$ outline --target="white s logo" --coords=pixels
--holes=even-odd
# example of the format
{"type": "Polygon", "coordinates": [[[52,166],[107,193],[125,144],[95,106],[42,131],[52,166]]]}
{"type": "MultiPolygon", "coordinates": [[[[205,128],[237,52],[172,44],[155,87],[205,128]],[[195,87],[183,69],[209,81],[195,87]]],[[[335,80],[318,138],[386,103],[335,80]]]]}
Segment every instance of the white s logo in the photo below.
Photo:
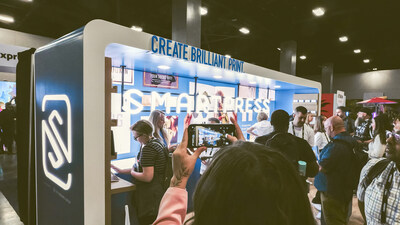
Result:
{"type": "Polygon", "coordinates": [[[60,187],[65,190],[69,190],[71,186],[72,180],[72,174],[68,172],[67,180],[65,181],[49,171],[48,165],[48,160],[45,159],[47,155],[51,165],[54,169],[58,169],[65,164],[65,159],[69,165],[72,161],[71,134],[71,106],[70,101],[67,95],[45,95],[43,99],[42,106],[42,112],[45,112],[46,108],[46,103],[53,101],[61,101],[65,103],[67,110],[67,145],[61,137],[60,133],[57,129],[55,123],[56,122],[60,125],[64,125],[64,121],[57,110],[52,110],[47,121],[42,119],[42,157],[43,169],[46,176],[48,178],[60,187]],[[53,152],[47,151],[46,138],[48,139],[51,146],[53,152]]]}

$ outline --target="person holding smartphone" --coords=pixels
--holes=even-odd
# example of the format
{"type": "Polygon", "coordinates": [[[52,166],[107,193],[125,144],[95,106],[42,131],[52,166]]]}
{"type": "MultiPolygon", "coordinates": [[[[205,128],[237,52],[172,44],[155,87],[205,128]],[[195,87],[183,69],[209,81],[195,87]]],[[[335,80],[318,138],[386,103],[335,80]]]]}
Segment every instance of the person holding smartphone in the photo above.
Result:
{"type": "MultiPolygon", "coordinates": [[[[236,126],[236,137],[228,135],[228,138],[233,144],[221,148],[216,154],[211,164],[200,179],[194,195],[194,215],[190,220],[195,224],[205,224],[209,225],[226,224],[234,225],[273,224],[315,224],[307,196],[302,189],[300,177],[292,164],[280,153],[260,144],[249,142],[243,142],[244,138],[240,128],[235,119],[231,118],[232,123],[236,126]]],[[[196,160],[207,147],[199,147],[190,155],[187,150],[188,144],[188,130],[185,129],[182,141],[173,154],[173,169],[174,175],[171,180],[170,187],[165,194],[161,202],[158,216],[154,224],[159,225],[179,225],[184,223],[188,198],[185,188],[190,175],[193,171],[196,160]]]]}

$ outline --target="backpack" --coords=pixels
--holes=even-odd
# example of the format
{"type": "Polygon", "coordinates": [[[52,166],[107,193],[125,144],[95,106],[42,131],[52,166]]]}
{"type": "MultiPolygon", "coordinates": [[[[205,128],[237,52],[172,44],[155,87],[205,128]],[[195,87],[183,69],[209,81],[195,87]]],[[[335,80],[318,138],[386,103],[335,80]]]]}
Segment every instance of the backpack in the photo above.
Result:
{"type": "Polygon", "coordinates": [[[152,139],[155,140],[153,143],[157,143],[160,147],[162,147],[166,160],[164,176],[162,179],[162,183],[164,190],[167,190],[169,188],[171,179],[172,179],[173,174],[172,161],[172,153],[169,153],[169,152],[168,148],[157,139],[152,139]]]}
{"type": "Polygon", "coordinates": [[[173,176],[172,159],[172,153],[169,153],[168,148],[163,148],[165,149],[164,153],[166,157],[166,164],[164,177],[163,184],[164,189],[167,190],[169,188],[171,180],[173,176]]]}

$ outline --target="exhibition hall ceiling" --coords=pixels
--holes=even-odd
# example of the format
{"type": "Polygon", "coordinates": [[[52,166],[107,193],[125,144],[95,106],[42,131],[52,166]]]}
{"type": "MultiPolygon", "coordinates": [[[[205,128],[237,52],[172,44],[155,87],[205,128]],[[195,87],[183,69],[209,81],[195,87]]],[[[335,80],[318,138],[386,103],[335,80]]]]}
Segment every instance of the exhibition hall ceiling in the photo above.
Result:
{"type": "MultiPolygon", "coordinates": [[[[323,0],[248,0],[244,1],[218,0],[203,0],[201,5],[207,9],[208,13],[202,17],[201,48],[224,55],[228,54],[235,58],[267,68],[279,70],[280,51],[278,49],[282,42],[293,40],[297,42],[297,75],[306,77],[321,74],[321,66],[326,63],[334,63],[334,74],[343,73],[365,72],[373,70],[400,69],[400,5],[397,0],[337,0],[333,1],[323,0]],[[318,7],[324,7],[325,15],[318,17],[312,14],[312,10],[318,7]],[[251,33],[245,35],[238,30],[245,26],[251,33]],[[347,36],[348,40],[344,42],[338,41],[341,36],[347,36]],[[360,53],[354,53],[355,49],[360,49],[360,53]],[[299,59],[303,54],[307,59],[299,59]],[[369,63],[364,63],[364,59],[369,59],[369,63]]],[[[145,32],[168,38],[172,38],[172,1],[158,0],[135,1],[129,0],[0,0],[0,27],[53,38],[57,38],[81,27],[93,19],[102,19],[129,27],[138,25],[145,32]],[[1,22],[1,14],[14,17],[14,22],[1,22]]]]}

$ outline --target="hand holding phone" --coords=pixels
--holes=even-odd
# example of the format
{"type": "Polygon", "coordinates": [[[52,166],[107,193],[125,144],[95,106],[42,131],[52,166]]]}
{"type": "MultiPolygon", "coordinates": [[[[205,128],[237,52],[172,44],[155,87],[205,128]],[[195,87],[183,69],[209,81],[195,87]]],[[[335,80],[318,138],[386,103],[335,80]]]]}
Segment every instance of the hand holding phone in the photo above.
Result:
{"type": "Polygon", "coordinates": [[[193,124],[188,127],[188,147],[191,148],[202,147],[202,146],[210,148],[213,147],[220,147],[228,145],[232,142],[228,139],[228,135],[235,136],[236,132],[235,125],[231,124],[193,124]]]}

